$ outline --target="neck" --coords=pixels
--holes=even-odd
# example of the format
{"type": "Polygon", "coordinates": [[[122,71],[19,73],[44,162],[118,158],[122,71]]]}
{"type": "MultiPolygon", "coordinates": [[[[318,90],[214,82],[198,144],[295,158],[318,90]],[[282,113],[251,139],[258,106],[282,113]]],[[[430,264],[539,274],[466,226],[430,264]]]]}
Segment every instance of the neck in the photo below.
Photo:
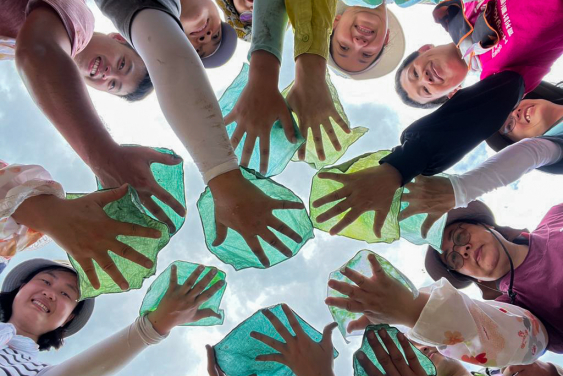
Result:
{"type": "Polygon", "coordinates": [[[506,241],[505,245],[507,250],[511,258],[513,263],[514,269],[518,268],[524,261],[528,254],[529,250],[529,246],[524,244],[522,245],[506,241]]]}
{"type": "Polygon", "coordinates": [[[550,110],[547,116],[548,116],[547,123],[551,125],[549,129],[548,130],[552,128],[556,125],[563,121],[563,105],[558,105],[553,103],[553,106],[550,106],[550,110]]]}
{"type": "Polygon", "coordinates": [[[22,336],[27,337],[31,339],[35,342],[37,343],[38,339],[39,336],[38,336],[23,329],[22,328],[12,317],[7,323],[13,324],[16,329],[16,334],[22,336]]]}
{"type": "Polygon", "coordinates": [[[468,68],[466,61],[463,58],[463,56],[461,50],[458,48],[457,48],[456,44],[452,42],[449,45],[452,50],[455,51],[456,56],[458,57],[460,61],[462,61],[464,65],[468,68]]]}

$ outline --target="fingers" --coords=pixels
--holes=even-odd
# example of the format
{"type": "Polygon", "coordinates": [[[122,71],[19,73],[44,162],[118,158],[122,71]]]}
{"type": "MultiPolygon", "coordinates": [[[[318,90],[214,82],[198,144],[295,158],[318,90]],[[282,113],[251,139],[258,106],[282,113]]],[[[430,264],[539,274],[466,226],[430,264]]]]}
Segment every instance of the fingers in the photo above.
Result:
{"type": "MultiPolygon", "coordinates": [[[[401,373],[398,372],[393,363],[389,355],[385,350],[379,341],[379,340],[373,331],[370,331],[367,336],[368,342],[380,364],[388,376],[401,376],[401,373]]],[[[380,330],[379,334],[383,339],[388,336],[385,330],[380,330]]],[[[392,346],[396,347],[391,339],[392,346]]],[[[385,346],[389,349],[387,346],[387,341],[385,346]]],[[[403,374],[408,375],[408,372],[403,374]]]]}
{"type": "Polygon", "coordinates": [[[148,191],[157,198],[165,204],[171,208],[179,215],[184,218],[186,214],[186,210],[178,200],[177,200],[167,191],[154,180],[153,180],[152,184],[146,189],[148,191]]]}
{"type": "Polygon", "coordinates": [[[243,138],[244,137],[245,129],[242,125],[237,125],[231,137],[230,141],[234,151],[235,150],[236,150],[243,138]]]}
{"type": "Polygon", "coordinates": [[[305,140],[305,141],[298,150],[298,159],[302,161],[305,160],[306,154],[306,148],[308,141],[308,133],[309,128],[305,123],[303,119],[299,118],[299,128],[302,136],[305,140]]]}
{"type": "Polygon", "coordinates": [[[335,150],[340,151],[342,148],[332,125],[329,119],[327,119],[323,122],[323,126],[327,135],[333,146],[335,150]]]}
{"type": "Polygon", "coordinates": [[[228,232],[228,228],[224,225],[220,223],[216,222],[216,238],[212,244],[212,246],[217,247],[221,245],[226,239],[228,232]]]}
{"type": "Polygon", "coordinates": [[[138,252],[131,247],[119,241],[115,240],[110,250],[115,254],[126,259],[143,267],[148,269],[152,268],[153,264],[152,260],[151,260],[144,255],[138,252]]]}
{"type": "Polygon", "coordinates": [[[206,345],[207,358],[208,362],[207,370],[209,374],[209,376],[224,376],[224,373],[217,368],[219,368],[216,362],[216,360],[214,350],[210,345],[206,345]]]}
{"type": "Polygon", "coordinates": [[[285,110],[280,113],[279,119],[282,125],[285,135],[289,142],[290,142],[294,144],[298,141],[297,140],[293,123],[293,119],[292,115],[290,111],[286,106],[285,110]]]}
{"type": "Polygon", "coordinates": [[[334,322],[331,323],[327,325],[326,325],[324,329],[323,330],[323,336],[321,341],[321,345],[328,351],[332,349],[333,345],[332,344],[332,334],[334,330],[334,329],[338,327],[338,323],[334,322]]]}
{"type": "Polygon", "coordinates": [[[369,359],[365,353],[360,350],[356,353],[356,357],[361,366],[364,370],[366,372],[367,376],[384,376],[377,368],[369,359]]]}
{"type": "Polygon", "coordinates": [[[345,229],[346,227],[350,225],[364,213],[360,210],[355,209],[357,208],[352,208],[338,223],[331,228],[329,232],[331,235],[335,235],[339,233],[345,229]]]}
{"type": "Polygon", "coordinates": [[[360,302],[347,298],[335,297],[330,297],[325,299],[325,304],[339,308],[341,308],[354,313],[360,313],[364,311],[363,306],[360,302]]]}
{"type": "Polygon", "coordinates": [[[316,125],[312,127],[311,128],[313,136],[313,140],[315,145],[316,152],[319,159],[319,160],[324,161],[326,158],[324,151],[323,142],[320,126],[321,125],[316,125]]]}
{"type": "Polygon", "coordinates": [[[441,216],[441,214],[429,214],[423,223],[421,227],[421,234],[424,239],[426,239],[429,232],[433,225],[441,216]]]}
{"type": "Polygon", "coordinates": [[[262,312],[265,317],[269,320],[272,325],[280,335],[285,341],[285,343],[289,343],[288,342],[293,340],[294,338],[277,317],[268,309],[263,309],[262,312]]]}
{"type": "Polygon", "coordinates": [[[342,117],[336,112],[332,114],[332,118],[340,127],[345,133],[350,134],[351,132],[351,130],[348,124],[342,118],[342,117]]]}
{"type": "Polygon", "coordinates": [[[183,160],[179,155],[175,154],[169,154],[160,152],[151,148],[146,148],[152,152],[152,162],[150,163],[157,163],[167,165],[176,165],[182,162],[183,160]]]}
{"type": "Polygon", "coordinates": [[[250,333],[250,337],[251,337],[265,344],[275,350],[281,353],[285,350],[285,344],[274,339],[270,337],[254,331],[250,333]]]}
{"type": "Polygon", "coordinates": [[[112,202],[119,200],[127,194],[129,186],[128,184],[123,184],[121,187],[107,190],[105,191],[90,193],[96,198],[96,202],[103,208],[106,205],[112,202]]]}
{"type": "Polygon", "coordinates": [[[293,256],[293,255],[290,249],[270,231],[269,230],[265,230],[261,235],[260,233],[260,237],[271,246],[288,258],[293,256]]]}
{"type": "Polygon", "coordinates": [[[260,140],[260,172],[264,175],[266,175],[268,170],[269,159],[270,149],[270,134],[268,133],[260,137],[259,142],[260,140]]]}
{"type": "Polygon", "coordinates": [[[360,288],[347,283],[334,280],[330,279],[328,285],[329,287],[351,298],[357,299],[365,296],[365,292],[360,289],[360,288]]]}
{"type": "Polygon", "coordinates": [[[125,279],[111,258],[107,253],[103,253],[98,255],[98,256],[95,260],[102,269],[103,271],[107,273],[114,282],[123,290],[127,290],[129,287],[129,283],[125,279]]]}
{"type": "Polygon", "coordinates": [[[367,316],[363,315],[359,318],[360,319],[350,321],[346,329],[348,333],[351,333],[357,330],[364,330],[371,323],[367,316]]]}
{"type": "Polygon", "coordinates": [[[171,220],[162,209],[152,198],[149,194],[139,194],[139,197],[147,210],[156,218],[160,221],[166,224],[170,232],[172,233],[176,231],[176,228],[174,224],[171,220]]]}
{"type": "Polygon", "coordinates": [[[194,321],[192,322],[196,322],[200,320],[205,318],[214,317],[218,319],[221,319],[221,314],[217,313],[210,309],[201,309],[203,310],[198,310],[194,316],[194,321]]]}
{"type": "Polygon", "coordinates": [[[401,201],[404,202],[409,202],[409,206],[400,212],[398,216],[398,221],[402,221],[414,215],[420,214],[421,212],[412,202],[408,201],[408,199],[407,194],[403,194],[402,197],[401,201]]]}
{"type": "Polygon", "coordinates": [[[92,260],[92,259],[87,258],[89,259],[80,259],[82,260],[76,259],[76,260],[79,264],[85,273],[87,277],[94,289],[96,289],[96,290],[100,288],[100,284],[95,268],[94,264],[92,260]]]}
{"type": "Polygon", "coordinates": [[[178,283],[177,271],[177,267],[176,265],[172,265],[170,275],[169,282],[169,286],[167,292],[168,293],[172,293],[175,289],[178,283]]]}
{"type": "Polygon", "coordinates": [[[198,281],[189,291],[188,296],[191,296],[196,297],[205,290],[209,284],[217,274],[217,269],[215,268],[210,268],[212,269],[208,271],[205,276],[198,281]]]}
{"type": "Polygon", "coordinates": [[[296,210],[305,209],[305,207],[303,203],[302,202],[285,200],[275,200],[272,210],[281,210],[292,209],[296,210]]]}
{"type": "Polygon", "coordinates": [[[286,304],[282,304],[282,309],[284,312],[288,320],[290,325],[294,332],[297,338],[301,338],[305,334],[295,315],[291,310],[286,304]]]}
{"type": "Polygon", "coordinates": [[[256,136],[247,133],[245,141],[243,148],[240,164],[241,165],[245,167],[248,167],[254,148],[256,140],[256,136]]]}
{"type": "Polygon", "coordinates": [[[194,285],[197,280],[200,276],[204,270],[206,268],[202,265],[199,265],[190,275],[185,281],[182,286],[182,291],[180,291],[184,294],[188,294],[194,285]]]}
{"type": "MultiPolygon", "coordinates": [[[[326,204],[346,198],[348,194],[344,187],[343,187],[322,197],[318,199],[313,202],[313,207],[318,208],[326,204]]],[[[331,218],[332,217],[325,218],[324,213],[320,215],[319,215],[317,219],[318,221],[321,216],[323,221],[325,221],[331,218]]]]}
{"type": "MultiPolygon", "coordinates": [[[[224,122],[225,126],[229,125],[235,121],[237,116],[236,112],[234,110],[232,111],[224,117],[224,122]]],[[[233,148],[237,148],[235,147],[233,146],[233,148]]]]}
{"type": "Polygon", "coordinates": [[[273,216],[272,215],[273,218],[269,220],[268,225],[270,227],[279,232],[283,234],[292,240],[296,243],[301,243],[303,239],[300,235],[283,222],[277,218],[273,216]]]}
{"type": "Polygon", "coordinates": [[[411,344],[408,340],[403,333],[398,333],[397,337],[402,348],[404,352],[406,361],[407,361],[409,368],[413,371],[416,376],[423,376],[427,374],[424,369],[421,365],[417,356],[412,348],[411,344]]]}
{"type": "Polygon", "coordinates": [[[125,222],[113,221],[113,227],[118,235],[131,236],[150,238],[157,239],[161,237],[161,232],[155,229],[141,226],[136,224],[130,223],[125,222]]]}
{"type": "Polygon", "coordinates": [[[260,361],[264,362],[267,361],[276,362],[282,364],[287,365],[285,358],[282,354],[266,354],[262,355],[258,355],[255,359],[256,361],[260,361]]]}
{"type": "Polygon", "coordinates": [[[381,238],[381,231],[384,225],[387,216],[389,211],[389,207],[387,210],[376,210],[373,231],[377,238],[381,238]]]}
{"type": "Polygon", "coordinates": [[[305,160],[306,152],[307,139],[299,148],[297,152],[298,158],[298,160],[302,161],[305,160]]]}
{"type": "Polygon", "coordinates": [[[195,301],[198,306],[202,304],[213,296],[225,285],[225,281],[224,280],[220,280],[214,284],[208,289],[196,297],[195,301]]]}
{"type": "MultiPolygon", "coordinates": [[[[387,364],[387,367],[385,367],[385,363],[381,363],[385,371],[389,374],[394,371],[398,376],[403,375],[408,375],[411,371],[402,353],[400,352],[395,343],[385,330],[379,330],[379,334],[388,352],[388,356],[391,364],[387,364]]],[[[369,332],[368,335],[368,341],[371,345],[373,340],[379,342],[373,332],[369,332]],[[370,334],[374,337],[370,339],[370,334]]]]}
{"type": "Polygon", "coordinates": [[[247,244],[250,248],[251,250],[256,256],[262,265],[264,265],[266,268],[270,266],[270,262],[265,253],[256,236],[248,238],[244,238],[247,244]]]}
{"type": "Polygon", "coordinates": [[[366,277],[360,273],[354,270],[347,267],[346,266],[342,272],[343,276],[344,275],[357,285],[359,288],[363,288],[367,281],[366,277]]]}
{"type": "Polygon", "coordinates": [[[372,275],[377,278],[382,278],[386,276],[386,274],[374,254],[369,254],[368,256],[368,260],[373,273],[372,275]]]}
{"type": "Polygon", "coordinates": [[[348,200],[344,200],[339,202],[331,208],[325,212],[317,216],[317,221],[321,223],[325,222],[330,219],[338,216],[343,213],[344,213],[350,209],[350,206],[348,200]]]}

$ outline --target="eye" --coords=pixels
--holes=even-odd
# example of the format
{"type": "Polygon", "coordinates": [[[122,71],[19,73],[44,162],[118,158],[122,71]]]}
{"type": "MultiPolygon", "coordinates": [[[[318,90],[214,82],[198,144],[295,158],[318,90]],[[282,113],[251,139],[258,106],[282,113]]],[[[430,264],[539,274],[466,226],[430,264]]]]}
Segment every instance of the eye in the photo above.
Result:
{"type": "Polygon", "coordinates": [[[109,84],[108,87],[109,90],[113,90],[115,87],[115,81],[112,80],[109,84]]]}
{"type": "Polygon", "coordinates": [[[61,291],[61,294],[66,297],[66,298],[71,299],[70,296],[70,295],[63,291],[61,291]]]}
{"type": "Polygon", "coordinates": [[[424,92],[429,95],[430,95],[430,94],[429,90],[425,87],[423,87],[424,92]]]}
{"type": "Polygon", "coordinates": [[[121,62],[121,64],[120,64],[118,69],[120,70],[124,68],[125,64],[125,58],[123,58],[121,62]]]}
{"type": "Polygon", "coordinates": [[[41,280],[47,285],[49,286],[52,284],[50,282],[44,279],[41,280]]]}
{"type": "Polygon", "coordinates": [[[415,71],[417,70],[413,70],[413,74],[415,78],[418,78],[419,77],[417,72],[415,71]]]}
{"type": "Polygon", "coordinates": [[[219,32],[218,32],[211,38],[214,40],[218,39],[219,37],[219,32]]]}
{"type": "Polygon", "coordinates": [[[340,44],[339,43],[340,48],[344,51],[348,51],[349,48],[340,44]]]}

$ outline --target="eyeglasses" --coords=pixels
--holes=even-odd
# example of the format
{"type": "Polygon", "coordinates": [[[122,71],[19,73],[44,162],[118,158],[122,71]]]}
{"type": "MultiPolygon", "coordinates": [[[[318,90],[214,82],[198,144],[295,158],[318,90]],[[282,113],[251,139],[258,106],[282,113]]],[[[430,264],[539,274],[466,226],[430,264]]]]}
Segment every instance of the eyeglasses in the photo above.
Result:
{"type": "Polygon", "coordinates": [[[453,232],[451,237],[454,244],[451,251],[446,257],[446,267],[450,270],[459,270],[463,267],[464,263],[464,259],[463,255],[455,250],[455,246],[463,246],[468,245],[471,239],[471,235],[467,229],[463,228],[461,222],[453,232]]]}
{"type": "Polygon", "coordinates": [[[512,132],[514,130],[516,123],[516,122],[515,118],[511,115],[509,115],[509,116],[503,125],[501,129],[501,134],[504,135],[505,135],[512,132]]]}

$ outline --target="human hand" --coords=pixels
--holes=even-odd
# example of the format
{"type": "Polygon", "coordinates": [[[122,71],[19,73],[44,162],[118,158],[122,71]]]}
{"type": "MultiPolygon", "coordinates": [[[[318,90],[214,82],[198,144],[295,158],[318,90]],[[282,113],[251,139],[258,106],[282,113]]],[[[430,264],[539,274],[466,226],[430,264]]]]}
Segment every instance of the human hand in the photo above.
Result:
{"type": "Polygon", "coordinates": [[[158,238],[162,235],[158,230],[144,227],[135,224],[116,221],[110,218],[103,210],[104,206],[123,197],[128,191],[128,186],[124,185],[119,188],[105,191],[95,192],[76,199],[68,200],[49,195],[35,196],[24,201],[13,216],[15,220],[49,236],[62,248],[78,262],[86,274],[93,287],[97,290],[100,286],[93,261],[97,263],[115,282],[123,290],[129,289],[129,285],[109,255],[109,251],[121,257],[125,258],[146,268],[150,268],[154,265],[151,260],[127,245],[115,239],[120,235],[153,238],[158,238]]]}
{"type": "Polygon", "coordinates": [[[541,361],[537,361],[529,365],[516,365],[506,367],[503,371],[503,376],[516,376],[514,375],[523,376],[560,376],[557,370],[553,364],[548,363],[541,361]]]}
{"type": "Polygon", "coordinates": [[[226,283],[222,280],[217,282],[211,286],[208,290],[204,291],[217,273],[217,269],[211,269],[199,282],[195,283],[205,268],[202,264],[190,275],[182,285],[178,285],[177,272],[177,268],[174,264],[171,269],[170,280],[169,286],[164,296],[160,302],[156,310],[149,313],[148,318],[157,332],[162,335],[168,334],[173,327],[184,324],[195,322],[208,317],[215,317],[220,318],[219,314],[210,309],[198,309],[202,304],[213,296],[226,283]]]}
{"type": "MultiPolygon", "coordinates": [[[[368,341],[377,359],[383,368],[386,376],[425,376],[427,375],[420,363],[409,342],[403,334],[399,333],[397,337],[405,355],[402,354],[385,330],[381,329],[378,333],[389,353],[386,352],[376,335],[371,331],[367,334],[368,341]]],[[[369,359],[365,353],[359,350],[356,356],[360,364],[363,368],[368,376],[384,376],[369,359]]]]}
{"type": "Polygon", "coordinates": [[[290,209],[304,209],[303,204],[299,202],[276,200],[269,197],[242,176],[240,170],[233,170],[210,180],[209,185],[214,200],[216,228],[217,236],[212,246],[218,246],[226,240],[228,227],[239,233],[262,264],[266,267],[270,266],[270,262],[260,244],[258,236],[275,248],[281,253],[288,257],[292,256],[291,250],[267,227],[272,228],[285,235],[297,243],[302,242],[302,237],[280,220],[273,215],[273,210],[290,209]]]}
{"type": "Polygon", "coordinates": [[[332,368],[333,366],[333,348],[331,336],[333,330],[337,327],[337,323],[331,323],[324,328],[322,341],[318,343],[314,341],[305,333],[291,309],[284,303],[282,308],[295,334],[295,337],[288,331],[277,317],[273,313],[266,309],[262,310],[262,312],[281,336],[285,342],[278,341],[270,337],[254,331],[250,333],[251,337],[265,344],[279,353],[256,356],[256,361],[271,361],[283,364],[290,368],[296,376],[325,376],[334,375],[332,368]]]}
{"type": "MultiPolygon", "coordinates": [[[[208,360],[208,368],[207,368],[209,376],[227,376],[221,369],[216,362],[214,348],[209,345],[206,345],[207,356],[208,360]]],[[[251,376],[258,376],[255,374],[251,374],[253,375],[248,375],[251,376]]]]}
{"type": "Polygon", "coordinates": [[[346,331],[350,332],[359,328],[367,322],[366,318],[374,324],[386,323],[393,324],[400,324],[413,327],[428,299],[419,299],[423,294],[415,300],[411,291],[400,282],[386,274],[374,255],[370,254],[368,258],[372,271],[372,277],[369,278],[347,267],[340,272],[352,281],[355,285],[330,279],[328,283],[329,287],[347,296],[347,298],[341,297],[329,297],[324,301],[327,305],[345,309],[350,312],[364,313],[359,320],[352,321],[346,331]]]}
{"type": "Polygon", "coordinates": [[[231,144],[235,150],[246,132],[246,137],[241,158],[240,165],[247,167],[254,149],[256,139],[260,138],[260,172],[265,175],[268,169],[270,148],[270,134],[275,121],[279,119],[283,127],[287,139],[292,143],[297,142],[291,114],[283,97],[278,89],[279,62],[275,56],[265,51],[257,51],[252,54],[249,80],[234,108],[225,118],[226,125],[236,121],[237,125],[231,137],[231,144]]]}
{"type": "Polygon", "coordinates": [[[186,215],[186,211],[180,202],[179,202],[169,193],[157,183],[151,171],[150,167],[152,163],[159,163],[167,165],[175,165],[181,163],[182,159],[176,156],[162,153],[148,147],[138,146],[118,146],[110,152],[103,164],[98,164],[92,167],[94,172],[99,179],[104,188],[115,188],[127,183],[136,189],[140,200],[145,207],[159,220],[167,225],[172,233],[175,231],[175,226],[165,213],[150,196],[154,196],[173,209],[179,215],[183,217],[186,215]]]}
{"type": "Polygon", "coordinates": [[[409,206],[399,214],[399,222],[411,216],[422,213],[429,213],[423,224],[421,229],[422,237],[426,238],[428,232],[434,223],[445,214],[455,207],[455,194],[451,183],[448,178],[437,176],[428,177],[420,175],[415,178],[415,182],[405,185],[409,192],[404,192],[401,201],[409,203],[409,206]]]}
{"type": "Polygon", "coordinates": [[[319,178],[334,180],[343,184],[343,187],[313,202],[313,207],[317,208],[328,203],[341,200],[338,204],[317,217],[317,221],[321,223],[326,221],[347,211],[346,215],[329,231],[331,235],[337,234],[353,222],[365,212],[375,210],[376,214],[373,229],[376,236],[381,238],[381,230],[391,206],[395,191],[401,186],[401,174],[392,166],[386,163],[379,166],[369,168],[350,174],[340,174],[324,172],[319,174],[319,178]]]}
{"type": "MultiPolygon", "coordinates": [[[[329,88],[326,82],[326,60],[320,56],[313,54],[302,54],[297,58],[295,83],[287,95],[287,100],[289,105],[298,118],[300,131],[306,141],[308,137],[308,130],[311,129],[318,158],[322,161],[326,158],[323,145],[321,127],[323,127],[335,149],[340,152],[341,146],[330,120],[331,117],[347,134],[352,131],[336,110],[329,88]]],[[[305,160],[306,142],[298,149],[298,159],[305,160]]]]}

